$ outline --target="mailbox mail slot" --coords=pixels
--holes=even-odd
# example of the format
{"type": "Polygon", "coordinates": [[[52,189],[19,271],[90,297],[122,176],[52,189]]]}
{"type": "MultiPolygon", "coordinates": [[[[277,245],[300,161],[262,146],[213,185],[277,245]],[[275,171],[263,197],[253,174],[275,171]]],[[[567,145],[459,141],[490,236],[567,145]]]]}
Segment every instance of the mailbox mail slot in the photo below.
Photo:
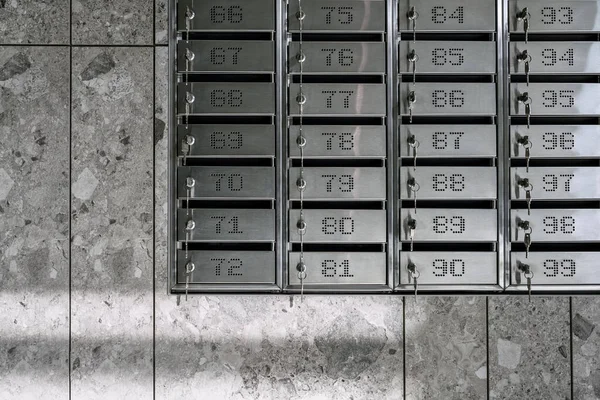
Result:
{"type": "MultiPolygon", "coordinates": [[[[304,179],[306,182],[306,187],[304,190],[304,199],[309,200],[345,199],[348,200],[384,200],[386,197],[386,172],[385,168],[364,168],[330,167],[317,168],[313,167],[304,168],[304,179]]],[[[300,172],[301,168],[291,168],[289,175],[289,193],[291,199],[300,199],[300,192],[297,186],[297,180],[301,177],[300,172]]]]}
{"type": "MultiPolygon", "coordinates": [[[[341,242],[351,242],[382,243],[386,242],[386,212],[383,210],[341,210],[337,209],[327,210],[316,210],[310,209],[304,211],[304,217],[306,224],[306,232],[304,236],[304,242],[322,242],[326,243],[341,242]]],[[[300,235],[296,228],[300,215],[300,210],[290,210],[289,231],[290,241],[295,242],[300,242],[300,235]]]]}
{"type": "Polygon", "coordinates": [[[406,83],[401,85],[401,95],[399,99],[402,115],[409,115],[409,104],[408,97],[411,92],[414,92],[416,100],[413,105],[413,115],[460,115],[464,114],[475,115],[496,115],[496,89],[495,84],[481,83],[418,83],[414,85],[406,83]]]}
{"type": "Polygon", "coordinates": [[[189,71],[196,72],[273,72],[275,64],[274,57],[274,43],[271,41],[244,41],[216,40],[214,41],[182,41],[178,43],[178,70],[181,72],[189,71]],[[193,60],[186,60],[186,51],[190,50],[194,55],[193,60]]]}
{"type": "MultiPolygon", "coordinates": [[[[318,73],[322,74],[335,73],[375,73],[384,74],[386,70],[386,56],[384,43],[362,42],[328,42],[304,42],[302,46],[302,51],[306,58],[303,63],[303,74],[318,73]]],[[[289,47],[289,51],[288,68],[291,73],[300,73],[300,64],[297,57],[300,47],[298,42],[292,42],[289,47]]]]}
{"type": "Polygon", "coordinates": [[[192,209],[188,211],[183,209],[178,212],[179,240],[198,241],[270,241],[275,241],[275,210],[249,209],[192,209]],[[191,219],[195,225],[194,229],[186,229],[186,225],[191,219]]]}
{"type": "Polygon", "coordinates": [[[412,209],[402,209],[400,222],[401,234],[400,240],[404,242],[410,242],[409,220],[416,220],[416,227],[413,238],[415,242],[423,241],[468,242],[491,242],[497,240],[497,217],[496,210],[468,209],[418,209],[416,215],[412,209]]]}
{"type": "MultiPolygon", "coordinates": [[[[328,0],[324,2],[321,0],[302,0],[302,8],[306,15],[303,24],[303,31],[341,31],[380,32],[385,31],[386,20],[385,1],[381,0],[328,0]]],[[[288,26],[290,31],[298,31],[300,27],[297,15],[299,9],[299,5],[297,1],[290,1],[288,8],[288,26]]]]}
{"type": "Polygon", "coordinates": [[[497,264],[497,255],[493,252],[401,252],[400,272],[402,284],[414,284],[412,278],[407,269],[408,265],[412,263],[420,274],[418,281],[419,285],[496,284],[498,279],[497,264]]]}
{"type": "MultiPolygon", "coordinates": [[[[307,266],[307,273],[303,283],[306,285],[327,285],[331,284],[335,285],[354,284],[386,284],[387,271],[386,264],[386,253],[336,252],[304,252],[304,261],[307,266]]],[[[300,262],[300,253],[289,253],[289,281],[290,285],[301,285],[296,269],[296,265],[300,262]]]]}
{"type": "Polygon", "coordinates": [[[178,194],[179,198],[184,199],[188,197],[193,198],[244,198],[267,199],[274,199],[275,193],[275,172],[274,168],[266,167],[180,167],[178,173],[178,194]],[[193,178],[195,184],[188,190],[186,179],[189,177],[193,178]]]}
{"type": "Polygon", "coordinates": [[[190,275],[190,284],[242,284],[275,283],[275,253],[267,251],[229,251],[191,251],[187,254],[190,258],[186,260],[185,251],[178,251],[178,283],[185,284],[186,280],[185,264],[189,261],[194,263],[195,268],[190,275]]]}
{"type": "Polygon", "coordinates": [[[275,107],[274,103],[275,93],[275,88],[273,83],[257,83],[237,82],[235,83],[191,83],[186,85],[185,83],[179,83],[178,88],[178,112],[181,116],[186,114],[186,109],[189,105],[189,114],[265,114],[270,115],[275,113],[275,107]],[[188,91],[195,96],[193,103],[186,103],[186,94],[188,91]]]}
{"type": "Polygon", "coordinates": [[[522,200],[526,199],[526,190],[529,189],[532,199],[547,200],[591,199],[600,198],[600,168],[588,167],[577,168],[555,167],[533,167],[527,172],[525,168],[511,168],[511,181],[512,185],[511,198],[517,200],[522,200]],[[533,186],[529,188],[524,187],[524,179],[528,180],[528,184],[533,186]]]}
{"type": "Polygon", "coordinates": [[[428,73],[444,74],[453,73],[466,74],[470,73],[485,74],[492,74],[496,72],[496,42],[418,41],[402,41],[400,45],[399,67],[401,73],[412,73],[414,63],[409,60],[409,55],[413,52],[419,58],[416,62],[416,69],[419,74],[428,73]]]}
{"type": "Polygon", "coordinates": [[[514,242],[523,242],[524,236],[524,231],[519,226],[519,222],[524,221],[528,221],[532,230],[531,235],[532,243],[539,242],[591,242],[600,241],[600,210],[586,209],[533,209],[529,216],[526,210],[511,210],[511,240],[514,242]]]}
{"type": "Polygon", "coordinates": [[[496,125],[461,125],[457,126],[439,125],[401,125],[400,130],[400,149],[402,157],[414,157],[414,150],[409,144],[409,138],[418,142],[418,157],[433,157],[437,158],[458,157],[492,157],[496,155],[496,125]]]}
{"type": "MultiPolygon", "coordinates": [[[[339,125],[335,126],[329,125],[305,125],[302,129],[302,136],[306,139],[306,143],[303,152],[304,157],[321,157],[325,158],[344,157],[386,157],[386,131],[385,126],[373,126],[339,125]]],[[[300,134],[298,125],[294,125],[289,127],[289,149],[290,157],[300,157],[300,149],[297,144],[297,139],[300,134]]]]}
{"type": "MultiPolygon", "coordinates": [[[[306,102],[303,107],[303,112],[305,116],[316,115],[354,115],[359,116],[363,115],[384,116],[386,113],[386,86],[383,84],[332,84],[328,83],[318,84],[303,84],[303,93],[306,99],[306,102]]],[[[300,114],[300,109],[296,99],[300,94],[300,89],[298,84],[292,84],[289,89],[290,95],[290,100],[289,104],[290,114],[296,116],[300,114]]]]}
{"type": "Polygon", "coordinates": [[[418,167],[415,171],[414,167],[403,167],[400,187],[402,199],[496,199],[497,189],[496,168],[490,167],[418,167]],[[416,185],[410,185],[412,180],[416,185]]]}

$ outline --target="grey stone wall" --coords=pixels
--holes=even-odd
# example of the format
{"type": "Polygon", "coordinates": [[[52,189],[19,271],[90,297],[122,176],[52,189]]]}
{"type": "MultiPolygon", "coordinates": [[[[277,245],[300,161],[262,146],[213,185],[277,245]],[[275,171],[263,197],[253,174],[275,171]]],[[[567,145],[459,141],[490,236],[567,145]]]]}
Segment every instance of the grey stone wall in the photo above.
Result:
{"type": "Polygon", "coordinates": [[[600,299],[596,297],[517,298],[501,297],[429,297],[369,296],[308,296],[302,303],[297,296],[192,296],[187,303],[166,294],[166,222],[167,22],[166,1],[34,0],[1,0],[0,6],[0,399],[429,399],[600,399],[600,299]]]}

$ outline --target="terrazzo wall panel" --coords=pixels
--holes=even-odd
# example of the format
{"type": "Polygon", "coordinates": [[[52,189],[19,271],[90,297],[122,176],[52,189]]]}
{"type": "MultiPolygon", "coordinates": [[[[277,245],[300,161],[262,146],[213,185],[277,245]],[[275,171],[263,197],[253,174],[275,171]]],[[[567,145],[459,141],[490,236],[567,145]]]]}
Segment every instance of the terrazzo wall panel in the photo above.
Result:
{"type": "Polygon", "coordinates": [[[466,399],[600,399],[599,298],[534,298],[530,305],[525,297],[419,297],[307,296],[303,303],[298,296],[191,296],[188,300],[167,294],[166,236],[167,96],[166,1],[27,1],[0,1],[0,93],[0,380],[0,399],[177,399],[182,397],[208,399],[466,399]]]}

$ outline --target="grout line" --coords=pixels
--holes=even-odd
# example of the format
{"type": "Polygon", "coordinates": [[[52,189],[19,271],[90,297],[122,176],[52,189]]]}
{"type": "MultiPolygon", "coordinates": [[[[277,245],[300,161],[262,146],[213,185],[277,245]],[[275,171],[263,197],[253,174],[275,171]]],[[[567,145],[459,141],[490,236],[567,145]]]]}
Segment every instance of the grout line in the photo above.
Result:
{"type": "Polygon", "coordinates": [[[72,398],[72,240],[71,242],[72,234],[72,153],[72,97],[73,93],[72,82],[73,56],[72,39],[73,35],[72,28],[72,0],[69,0],[69,77],[69,109],[68,113],[69,117],[69,187],[68,210],[69,220],[68,234],[69,234],[68,240],[69,248],[68,250],[69,274],[69,344],[68,367],[68,381],[69,385],[68,392],[69,400],[72,398]]]}
{"type": "MultiPolygon", "coordinates": [[[[150,48],[155,47],[154,45],[120,44],[73,44],[71,39],[68,43],[58,44],[44,43],[40,44],[24,43],[10,43],[0,44],[0,46],[5,47],[77,47],[87,48],[92,47],[121,47],[144,48],[150,48]]],[[[169,45],[164,44],[160,44],[155,46],[166,47],[169,45]]]]}
{"type": "Polygon", "coordinates": [[[487,387],[486,398],[489,400],[490,392],[490,357],[489,334],[489,298],[487,295],[485,299],[486,309],[485,316],[486,322],[485,320],[486,336],[486,389],[487,387]]]}
{"type": "Polygon", "coordinates": [[[403,399],[406,400],[407,393],[406,386],[406,300],[406,296],[402,296],[402,306],[403,304],[402,311],[403,312],[402,319],[403,323],[402,324],[402,329],[403,333],[402,337],[403,349],[403,399]]]}
{"type": "Polygon", "coordinates": [[[573,358],[574,360],[573,349],[573,298],[569,296],[569,321],[570,353],[570,387],[571,399],[574,399],[574,365],[573,358]]]}
{"type": "Polygon", "coordinates": [[[153,0],[152,31],[152,80],[153,84],[152,99],[153,104],[151,117],[152,129],[152,136],[151,140],[152,152],[152,222],[152,276],[152,319],[153,323],[152,332],[152,340],[153,344],[152,349],[152,398],[156,400],[156,147],[155,143],[156,133],[155,121],[156,115],[156,1],[153,0]]]}

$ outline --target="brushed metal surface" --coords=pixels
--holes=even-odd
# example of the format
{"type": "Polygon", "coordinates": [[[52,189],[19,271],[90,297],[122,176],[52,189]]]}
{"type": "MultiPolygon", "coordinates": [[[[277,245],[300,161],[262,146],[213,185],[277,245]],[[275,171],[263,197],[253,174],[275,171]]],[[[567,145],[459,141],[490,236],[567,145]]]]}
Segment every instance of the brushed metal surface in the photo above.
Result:
{"type": "Polygon", "coordinates": [[[224,83],[200,83],[196,82],[187,84],[183,83],[178,83],[178,115],[186,115],[186,94],[188,91],[195,96],[194,102],[189,105],[189,114],[210,114],[214,115],[225,114],[260,114],[270,115],[275,114],[275,87],[273,83],[252,83],[246,82],[224,83]]]}
{"type": "MultiPolygon", "coordinates": [[[[302,51],[305,56],[303,63],[303,74],[307,74],[316,73],[320,74],[355,73],[384,74],[386,70],[386,62],[385,43],[375,42],[328,42],[303,42],[302,47],[302,51]]],[[[289,44],[288,53],[288,68],[290,73],[300,73],[300,64],[298,61],[298,57],[300,46],[298,42],[293,42],[289,44]]]]}
{"type": "Polygon", "coordinates": [[[409,104],[408,99],[409,93],[414,92],[416,96],[416,101],[413,106],[413,115],[418,116],[441,115],[496,115],[496,85],[492,83],[418,83],[414,85],[411,83],[402,83],[401,87],[399,100],[401,115],[409,115],[409,104]]]}
{"type": "Polygon", "coordinates": [[[399,46],[400,50],[399,59],[399,69],[401,73],[413,73],[413,62],[409,61],[409,56],[413,51],[418,58],[416,62],[416,73],[421,74],[433,73],[446,74],[450,73],[470,74],[492,74],[496,72],[496,43],[479,41],[401,41],[399,46]]]}
{"type": "MultiPolygon", "coordinates": [[[[302,0],[302,8],[306,15],[303,24],[303,31],[319,31],[350,32],[354,31],[367,32],[381,32],[385,31],[386,23],[386,5],[384,0],[302,0]]],[[[296,16],[299,10],[297,1],[291,1],[288,6],[288,30],[293,32],[299,30],[299,22],[296,16]]]]}
{"type": "Polygon", "coordinates": [[[178,283],[185,284],[186,280],[186,264],[188,260],[194,263],[195,269],[190,275],[190,284],[227,284],[236,283],[240,284],[251,283],[275,283],[275,253],[267,251],[204,251],[189,251],[189,259],[186,261],[185,251],[178,251],[178,283]]]}
{"type": "Polygon", "coordinates": [[[533,274],[532,285],[596,285],[600,284],[600,265],[598,261],[600,258],[600,252],[530,252],[527,258],[524,252],[511,252],[511,283],[514,285],[526,285],[527,281],[519,267],[525,264],[529,266],[533,274]]]}
{"type": "Polygon", "coordinates": [[[511,157],[525,158],[525,148],[517,142],[523,139],[526,135],[531,143],[530,154],[530,158],[559,158],[582,157],[600,157],[600,126],[588,125],[533,125],[529,127],[522,125],[513,125],[510,127],[511,133],[511,157]]]}
{"type": "Polygon", "coordinates": [[[519,221],[529,221],[532,230],[531,235],[532,242],[593,242],[600,241],[600,210],[596,209],[532,209],[529,216],[526,210],[517,210],[513,209],[511,212],[511,240],[514,242],[523,242],[524,236],[524,231],[518,227],[519,221]]]}
{"type": "Polygon", "coordinates": [[[519,185],[519,181],[523,179],[528,179],[533,188],[530,190],[532,199],[537,200],[545,200],[596,199],[600,198],[600,167],[530,167],[528,172],[523,168],[511,168],[511,199],[518,200],[525,200],[526,196],[526,189],[521,185],[519,185]]]}
{"type": "Polygon", "coordinates": [[[517,100],[520,96],[527,92],[531,100],[531,115],[551,116],[552,115],[600,115],[600,103],[597,98],[600,98],[600,84],[596,83],[532,83],[528,86],[524,83],[513,84],[510,85],[511,102],[510,115],[525,115],[525,106],[517,100]]]}
{"type": "Polygon", "coordinates": [[[408,19],[407,14],[413,5],[418,14],[417,23],[417,32],[430,31],[495,31],[496,13],[495,0],[452,0],[448,1],[430,0],[399,0],[399,30],[412,32],[413,28],[412,22],[408,19]]]}
{"type": "MultiPolygon", "coordinates": [[[[346,242],[385,243],[387,238],[386,227],[386,210],[342,210],[338,209],[322,210],[309,209],[304,211],[304,219],[306,223],[306,232],[304,236],[304,242],[321,242],[325,243],[346,242]]],[[[289,210],[289,242],[300,242],[300,236],[297,227],[300,215],[300,210],[289,210]]]]}
{"type": "Polygon", "coordinates": [[[178,240],[182,242],[187,239],[192,242],[196,241],[225,242],[266,241],[275,241],[275,211],[263,209],[190,209],[188,214],[187,210],[181,208],[178,212],[178,240]],[[192,230],[186,230],[186,223],[190,220],[194,221],[196,227],[192,230]]]}
{"type": "Polygon", "coordinates": [[[184,151],[187,157],[269,157],[275,157],[275,125],[262,125],[240,124],[234,125],[224,124],[222,125],[182,125],[177,125],[179,156],[183,157],[184,151]],[[187,134],[195,138],[195,143],[191,146],[184,145],[184,141],[187,134]]]}
{"type": "Polygon", "coordinates": [[[416,167],[403,167],[401,173],[400,191],[402,199],[437,199],[441,200],[452,199],[497,199],[497,172],[495,167],[416,167]],[[409,183],[413,178],[417,185],[416,193],[409,183]]]}
{"type": "MultiPolygon", "coordinates": [[[[330,125],[305,125],[302,129],[302,135],[306,140],[303,152],[304,158],[332,158],[373,157],[382,158],[386,157],[386,126],[330,125]]],[[[289,151],[289,156],[295,158],[300,157],[300,149],[297,144],[297,140],[300,134],[299,126],[293,124],[289,129],[289,137],[288,141],[289,151]]]]}
{"type": "Polygon", "coordinates": [[[597,0],[550,1],[549,1],[545,0],[509,0],[509,23],[511,32],[523,32],[523,22],[518,20],[517,13],[527,6],[530,15],[529,22],[529,32],[533,33],[540,32],[544,33],[555,32],[563,32],[567,33],[576,32],[593,32],[600,31],[600,6],[597,0]]]}
{"type": "Polygon", "coordinates": [[[525,63],[519,61],[517,57],[525,50],[531,57],[529,63],[530,73],[535,74],[553,74],[562,73],[566,74],[581,73],[595,74],[600,73],[600,43],[588,42],[526,42],[510,42],[510,72],[514,74],[525,74],[525,63]]]}
{"type": "Polygon", "coordinates": [[[196,40],[192,41],[178,41],[178,72],[220,72],[224,73],[237,72],[273,72],[275,67],[274,50],[274,41],[220,40],[196,40]],[[194,55],[193,60],[188,61],[185,54],[189,49],[194,55]]]}
{"type": "Polygon", "coordinates": [[[186,11],[188,7],[193,10],[195,15],[193,19],[189,20],[190,24],[189,31],[271,31],[275,29],[275,4],[273,0],[204,0],[200,1],[196,0],[178,0],[177,17],[177,30],[181,32],[187,30],[186,21],[186,11]]]}
{"type": "Polygon", "coordinates": [[[414,157],[414,149],[409,145],[408,138],[414,138],[418,143],[417,158],[428,157],[442,158],[461,157],[492,157],[496,155],[496,125],[401,125],[400,130],[400,153],[402,157],[414,157]]]}
{"type": "Polygon", "coordinates": [[[271,199],[275,199],[275,168],[267,167],[210,167],[179,167],[178,174],[177,194],[180,199],[184,199],[188,196],[186,184],[186,179],[191,176],[195,181],[195,185],[192,187],[189,195],[191,199],[202,198],[222,199],[231,198],[240,198],[271,199]]]}
{"type": "MultiPolygon", "coordinates": [[[[386,168],[323,167],[305,167],[303,176],[306,183],[303,196],[305,200],[386,200],[386,168]]],[[[301,168],[290,168],[288,178],[288,191],[290,199],[300,199],[300,192],[297,185],[297,181],[301,176],[301,168]]]]}
{"type": "Polygon", "coordinates": [[[418,209],[416,214],[413,209],[402,209],[400,217],[400,241],[405,242],[410,242],[410,230],[408,224],[410,220],[416,220],[416,229],[414,235],[414,241],[434,242],[438,241],[453,242],[492,242],[497,240],[497,210],[477,209],[449,209],[418,209]]]}
{"type": "Polygon", "coordinates": [[[412,263],[420,274],[417,280],[419,285],[456,285],[495,284],[497,280],[497,256],[495,252],[457,252],[433,251],[427,252],[421,251],[411,252],[403,251],[400,255],[401,260],[400,271],[400,284],[414,284],[412,277],[408,272],[407,267],[412,263]]]}
{"type": "MultiPolygon", "coordinates": [[[[303,112],[305,116],[315,115],[319,116],[336,115],[354,115],[359,116],[364,115],[385,116],[386,112],[386,88],[384,84],[356,84],[308,83],[303,85],[303,93],[306,99],[303,112]]],[[[289,115],[294,116],[300,115],[300,109],[297,99],[300,94],[300,88],[299,84],[291,84],[289,90],[289,115]]]]}
{"type": "MultiPolygon", "coordinates": [[[[353,284],[357,285],[372,284],[385,284],[387,267],[386,262],[386,253],[348,252],[304,252],[304,262],[306,266],[306,277],[304,280],[304,285],[317,285],[321,284],[328,285],[332,284],[337,285],[344,285],[353,284]]],[[[289,255],[289,285],[299,285],[301,284],[296,267],[300,260],[300,253],[292,252],[289,255]]]]}

